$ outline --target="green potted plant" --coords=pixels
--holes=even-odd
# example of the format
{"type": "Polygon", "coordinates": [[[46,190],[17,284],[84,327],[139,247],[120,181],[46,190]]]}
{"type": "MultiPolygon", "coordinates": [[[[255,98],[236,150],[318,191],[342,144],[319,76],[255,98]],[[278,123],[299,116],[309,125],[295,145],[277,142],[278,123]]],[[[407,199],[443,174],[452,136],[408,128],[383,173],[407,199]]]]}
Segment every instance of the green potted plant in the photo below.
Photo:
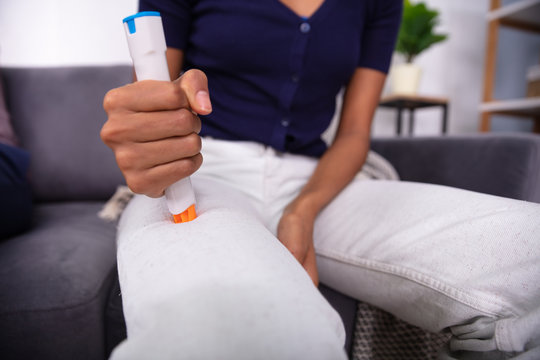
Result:
{"type": "Polygon", "coordinates": [[[434,29],[439,21],[439,12],[433,9],[429,9],[424,2],[419,2],[415,4],[408,0],[404,0],[404,4],[402,21],[398,36],[396,47],[396,52],[404,56],[406,63],[394,66],[393,71],[392,92],[396,94],[404,94],[413,95],[417,93],[421,75],[421,68],[412,62],[417,56],[435,44],[443,41],[447,39],[447,35],[435,33],[434,29]]]}

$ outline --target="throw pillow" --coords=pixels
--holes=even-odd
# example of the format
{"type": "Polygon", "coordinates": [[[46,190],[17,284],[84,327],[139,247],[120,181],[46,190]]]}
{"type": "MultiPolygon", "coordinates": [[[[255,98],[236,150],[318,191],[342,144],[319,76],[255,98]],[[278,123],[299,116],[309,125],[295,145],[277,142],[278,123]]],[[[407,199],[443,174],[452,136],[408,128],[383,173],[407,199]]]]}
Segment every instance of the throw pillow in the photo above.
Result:
{"type": "Polygon", "coordinates": [[[0,143],[0,241],[20,233],[29,228],[31,224],[32,204],[32,197],[31,190],[26,178],[26,174],[29,166],[29,155],[27,151],[19,148],[0,143]]]}
{"type": "Polygon", "coordinates": [[[4,96],[2,76],[0,71],[0,142],[5,144],[15,146],[18,142],[16,137],[14,133],[9,114],[7,110],[4,96]]]}

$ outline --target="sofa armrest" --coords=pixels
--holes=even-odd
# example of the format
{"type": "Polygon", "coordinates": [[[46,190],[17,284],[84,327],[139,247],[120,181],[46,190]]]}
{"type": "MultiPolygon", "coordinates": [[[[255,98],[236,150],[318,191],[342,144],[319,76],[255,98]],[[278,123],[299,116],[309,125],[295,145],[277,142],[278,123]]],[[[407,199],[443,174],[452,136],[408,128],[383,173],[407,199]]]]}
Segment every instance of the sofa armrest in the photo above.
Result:
{"type": "Polygon", "coordinates": [[[467,136],[373,139],[372,149],[386,158],[394,165],[402,180],[437,184],[450,186],[494,195],[536,202],[540,202],[540,136],[531,134],[477,134],[467,136]]]}

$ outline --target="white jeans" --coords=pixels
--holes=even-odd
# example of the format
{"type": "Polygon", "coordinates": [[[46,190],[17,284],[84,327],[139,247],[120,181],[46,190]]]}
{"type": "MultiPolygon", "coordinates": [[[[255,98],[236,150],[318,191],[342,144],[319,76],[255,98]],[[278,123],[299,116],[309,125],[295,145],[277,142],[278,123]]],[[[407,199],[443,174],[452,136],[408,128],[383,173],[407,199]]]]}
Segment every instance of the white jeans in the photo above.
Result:
{"type": "MultiPolygon", "coordinates": [[[[197,197],[198,218],[190,223],[173,225],[163,200],[136,196],[125,211],[119,224],[118,263],[128,338],[113,351],[112,359],[343,359],[344,330],[339,316],[319,293],[303,269],[275,237],[277,225],[284,207],[296,196],[315,168],[317,160],[302,156],[278,153],[259,144],[205,139],[203,145],[204,165],[192,178],[197,197]]],[[[356,179],[317,217],[314,239],[321,282],[346,294],[379,307],[411,323],[431,331],[452,330],[451,350],[494,352],[523,353],[524,358],[536,359],[540,341],[540,205],[440,186],[392,181],[373,181],[356,179]]]]}

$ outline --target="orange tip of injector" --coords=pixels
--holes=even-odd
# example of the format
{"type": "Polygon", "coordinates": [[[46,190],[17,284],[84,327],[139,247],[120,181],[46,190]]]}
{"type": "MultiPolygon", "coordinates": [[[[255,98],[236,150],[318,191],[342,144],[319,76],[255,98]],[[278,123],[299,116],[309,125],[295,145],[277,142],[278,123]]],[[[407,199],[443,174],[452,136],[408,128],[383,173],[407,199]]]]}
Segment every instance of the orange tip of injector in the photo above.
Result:
{"type": "Polygon", "coordinates": [[[179,214],[174,214],[173,216],[175,224],[176,223],[183,223],[188,222],[193,220],[197,217],[195,209],[195,205],[193,204],[187,209],[183,212],[179,214]]]}

